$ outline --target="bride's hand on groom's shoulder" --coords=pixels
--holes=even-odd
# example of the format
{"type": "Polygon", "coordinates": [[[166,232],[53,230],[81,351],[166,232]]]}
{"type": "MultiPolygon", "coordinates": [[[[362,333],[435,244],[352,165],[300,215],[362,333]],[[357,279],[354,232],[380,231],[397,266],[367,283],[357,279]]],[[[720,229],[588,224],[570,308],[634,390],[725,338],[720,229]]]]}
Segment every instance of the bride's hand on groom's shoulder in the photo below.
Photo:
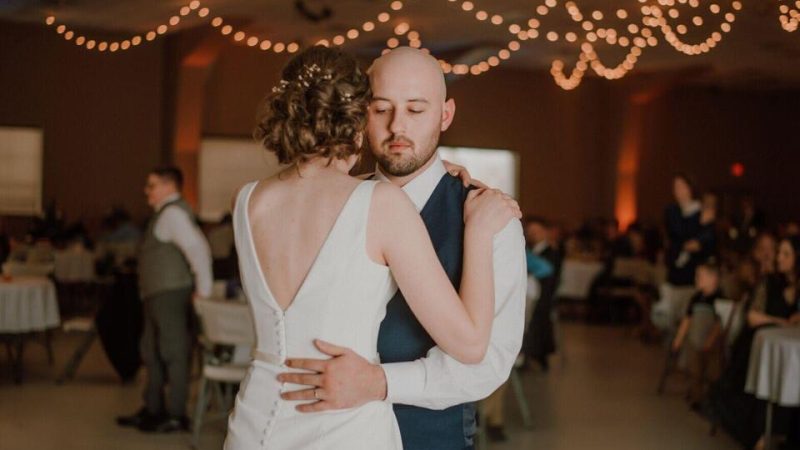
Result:
{"type": "Polygon", "coordinates": [[[467,199],[464,206],[464,221],[467,228],[482,232],[494,234],[500,231],[507,225],[509,221],[515,218],[520,219],[522,215],[519,205],[513,198],[497,189],[477,189],[469,192],[467,199]]]}
{"type": "Polygon", "coordinates": [[[446,160],[442,160],[446,170],[452,176],[460,178],[465,187],[467,187],[471,185],[481,189],[486,189],[489,187],[480,181],[472,178],[466,167],[450,162],[446,160]]]}
{"type": "Polygon", "coordinates": [[[298,405],[297,410],[301,412],[314,412],[358,407],[370,401],[380,401],[386,398],[386,380],[382,367],[371,363],[347,347],[341,347],[316,339],[315,344],[320,351],[330,356],[330,359],[287,359],[286,365],[294,369],[302,369],[310,373],[283,373],[278,376],[278,381],[308,386],[308,388],[282,393],[283,400],[294,400],[301,401],[316,400],[315,402],[298,405]]]}

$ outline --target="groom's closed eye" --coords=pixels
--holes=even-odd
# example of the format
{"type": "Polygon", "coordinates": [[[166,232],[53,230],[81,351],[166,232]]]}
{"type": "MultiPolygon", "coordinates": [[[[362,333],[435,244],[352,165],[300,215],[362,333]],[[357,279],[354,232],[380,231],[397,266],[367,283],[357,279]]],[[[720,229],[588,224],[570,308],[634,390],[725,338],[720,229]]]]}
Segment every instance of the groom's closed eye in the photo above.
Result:
{"type": "Polygon", "coordinates": [[[371,111],[376,114],[382,114],[387,112],[391,110],[391,106],[381,105],[377,105],[373,104],[371,107],[371,111]]]}

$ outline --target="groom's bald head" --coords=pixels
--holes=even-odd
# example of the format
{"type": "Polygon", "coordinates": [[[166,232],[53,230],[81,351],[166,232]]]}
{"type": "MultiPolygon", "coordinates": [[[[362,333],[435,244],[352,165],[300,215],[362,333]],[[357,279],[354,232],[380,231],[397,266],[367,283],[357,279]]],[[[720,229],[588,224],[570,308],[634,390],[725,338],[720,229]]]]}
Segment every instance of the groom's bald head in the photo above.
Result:
{"type": "Polygon", "coordinates": [[[428,53],[421,50],[409,47],[399,47],[383,55],[375,60],[368,71],[372,84],[374,85],[388,78],[392,81],[404,80],[413,84],[425,85],[430,90],[431,94],[438,98],[442,103],[446,101],[446,86],[443,72],[437,60],[428,53]]]}

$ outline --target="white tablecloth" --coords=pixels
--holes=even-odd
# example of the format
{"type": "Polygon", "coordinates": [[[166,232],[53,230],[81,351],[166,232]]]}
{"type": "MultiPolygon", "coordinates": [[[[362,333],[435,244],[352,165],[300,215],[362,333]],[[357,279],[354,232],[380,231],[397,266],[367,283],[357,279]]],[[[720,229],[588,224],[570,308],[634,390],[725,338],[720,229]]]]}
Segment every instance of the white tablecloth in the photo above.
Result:
{"type": "Polygon", "coordinates": [[[770,401],[781,406],[790,407],[800,406],[800,328],[796,327],[789,328],[770,328],[759,330],[754,337],[751,352],[745,391],[754,394],[757,398],[770,401]]]}
{"type": "Polygon", "coordinates": [[[587,299],[592,283],[604,267],[602,263],[592,261],[588,262],[584,261],[567,259],[563,263],[561,275],[561,281],[557,291],[557,296],[575,299],[587,299]]]}
{"type": "Polygon", "coordinates": [[[33,331],[40,331],[50,328],[57,327],[60,323],[60,318],[55,287],[49,279],[42,277],[15,277],[9,281],[0,280],[0,333],[21,333],[33,331]]]}

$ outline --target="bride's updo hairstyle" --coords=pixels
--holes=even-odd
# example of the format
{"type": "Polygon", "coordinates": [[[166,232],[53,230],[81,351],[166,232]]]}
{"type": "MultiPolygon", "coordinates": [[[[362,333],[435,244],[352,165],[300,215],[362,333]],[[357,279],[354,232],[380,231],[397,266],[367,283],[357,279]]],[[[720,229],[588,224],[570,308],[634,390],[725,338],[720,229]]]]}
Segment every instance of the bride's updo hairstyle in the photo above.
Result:
{"type": "Polygon", "coordinates": [[[371,97],[368,77],[354,58],[338,49],[321,46],[314,46],[293,57],[282,71],[282,78],[265,100],[263,108],[259,115],[254,137],[269,151],[274,152],[281,164],[297,164],[318,157],[345,159],[361,151],[357,142],[361,137],[366,125],[367,107],[371,97]]]}

